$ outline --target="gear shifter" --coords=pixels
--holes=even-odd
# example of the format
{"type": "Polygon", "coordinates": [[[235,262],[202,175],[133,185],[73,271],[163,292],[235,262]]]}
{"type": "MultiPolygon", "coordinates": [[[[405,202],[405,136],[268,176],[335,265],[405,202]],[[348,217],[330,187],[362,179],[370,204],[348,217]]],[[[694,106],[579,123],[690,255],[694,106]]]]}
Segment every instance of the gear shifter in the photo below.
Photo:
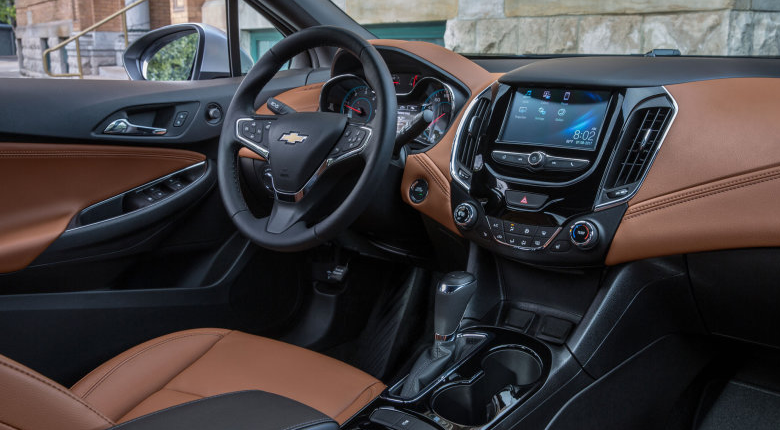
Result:
{"type": "Polygon", "coordinates": [[[422,353],[413,366],[401,392],[401,397],[410,398],[441,374],[456,354],[456,333],[469,301],[477,286],[477,281],[473,274],[467,272],[459,271],[446,274],[437,286],[434,309],[434,344],[422,353]]]}

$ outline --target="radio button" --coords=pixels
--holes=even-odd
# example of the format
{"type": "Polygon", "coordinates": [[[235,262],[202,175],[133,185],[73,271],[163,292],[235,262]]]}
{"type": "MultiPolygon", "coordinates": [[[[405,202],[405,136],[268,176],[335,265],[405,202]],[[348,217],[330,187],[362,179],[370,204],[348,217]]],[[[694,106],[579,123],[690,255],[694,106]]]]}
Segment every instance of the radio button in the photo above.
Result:
{"type": "Polygon", "coordinates": [[[511,166],[524,167],[528,167],[528,154],[503,151],[492,151],[491,156],[498,163],[511,166]]]}
{"type": "Polygon", "coordinates": [[[547,170],[554,171],[574,171],[581,170],[587,167],[591,162],[587,160],[577,159],[558,157],[548,157],[543,167],[547,170]]]}
{"type": "Polygon", "coordinates": [[[538,151],[531,153],[528,157],[528,163],[533,167],[540,167],[543,165],[546,158],[546,155],[539,151],[538,151]]]}

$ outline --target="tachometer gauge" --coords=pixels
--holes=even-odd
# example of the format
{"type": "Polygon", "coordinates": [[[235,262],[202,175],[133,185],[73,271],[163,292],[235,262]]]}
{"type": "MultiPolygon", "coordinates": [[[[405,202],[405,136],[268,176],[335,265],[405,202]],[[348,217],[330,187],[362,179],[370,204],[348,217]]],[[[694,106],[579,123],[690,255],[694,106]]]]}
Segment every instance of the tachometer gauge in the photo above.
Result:
{"type": "Polygon", "coordinates": [[[374,114],[376,102],[376,93],[366,85],[360,85],[349,90],[342,100],[340,108],[340,112],[347,115],[348,118],[360,122],[368,122],[372,120],[374,114]]]}
{"type": "Polygon", "coordinates": [[[449,126],[453,107],[452,93],[446,88],[441,88],[436,90],[427,97],[423,104],[423,109],[430,109],[434,112],[433,120],[423,133],[424,139],[431,143],[436,143],[442,138],[449,126]]]}

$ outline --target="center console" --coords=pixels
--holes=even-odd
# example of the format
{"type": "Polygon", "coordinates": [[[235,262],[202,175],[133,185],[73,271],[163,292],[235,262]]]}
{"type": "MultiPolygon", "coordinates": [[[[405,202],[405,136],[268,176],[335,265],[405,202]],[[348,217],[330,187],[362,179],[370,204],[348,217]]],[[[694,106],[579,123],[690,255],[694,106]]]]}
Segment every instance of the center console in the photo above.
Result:
{"type": "Polygon", "coordinates": [[[625,204],[636,192],[651,164],[676,113],[674,102],[663,87],[631,88],[615,88],[547,86],[531,82],[513,82],[505,77],[473,99],[468,107],[455,139],[450,167],[453,180],[451,201],[454,221],[463,236],[493,252],[515,259],[544,265],[578,267],[603,264],[608,247],[626,208],[625,204]]]}

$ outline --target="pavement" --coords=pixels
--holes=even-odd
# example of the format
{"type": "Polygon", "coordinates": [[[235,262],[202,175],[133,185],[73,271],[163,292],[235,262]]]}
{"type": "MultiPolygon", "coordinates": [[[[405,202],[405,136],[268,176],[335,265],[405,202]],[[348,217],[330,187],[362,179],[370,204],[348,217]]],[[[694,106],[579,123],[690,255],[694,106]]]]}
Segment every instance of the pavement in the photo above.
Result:
{"type": "Polygon", "coordinates": [[[0,56],[0,77],[5,78],[18,78],[23,77],[19,72],[18,60],[16,56],[0,56]]]}

